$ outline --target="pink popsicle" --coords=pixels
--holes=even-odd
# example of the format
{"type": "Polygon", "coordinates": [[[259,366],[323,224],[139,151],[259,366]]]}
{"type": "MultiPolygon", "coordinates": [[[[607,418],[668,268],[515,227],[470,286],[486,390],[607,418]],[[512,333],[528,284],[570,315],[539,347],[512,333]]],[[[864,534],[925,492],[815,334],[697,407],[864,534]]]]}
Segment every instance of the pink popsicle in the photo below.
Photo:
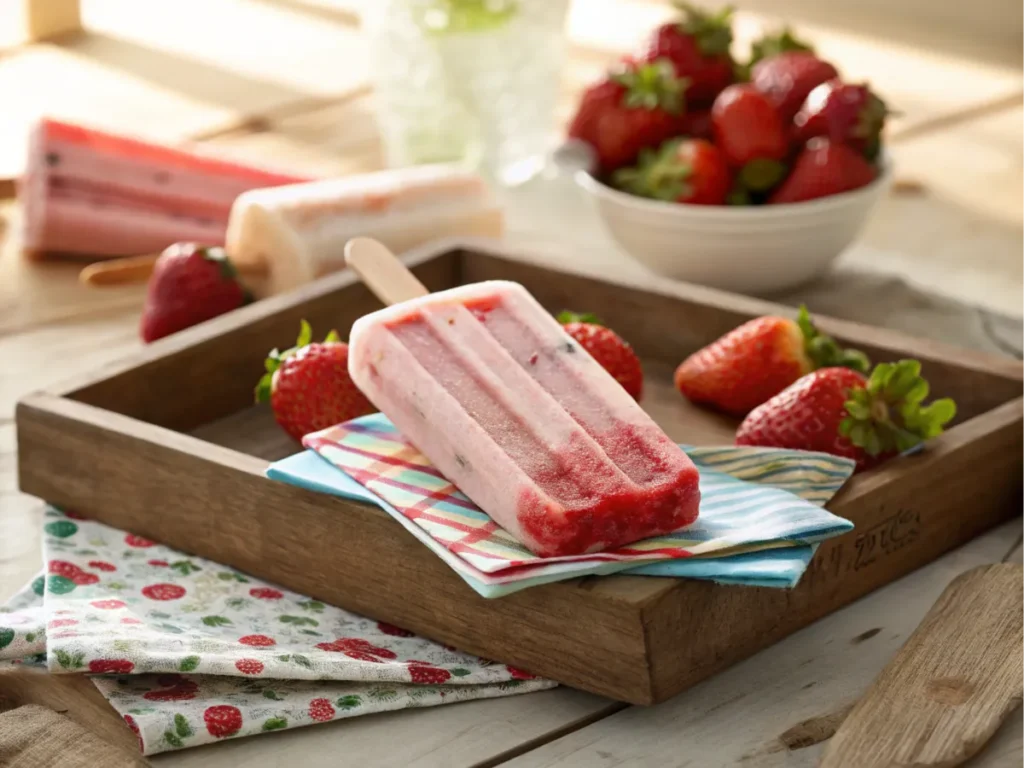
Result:
{"type": "Polygon", "coordinates": [[[680,529],[698,518],[698,470],[684,453],[593,358],[573,340],[522,286],[502,280],[465,286],[405,301],[357,320],[350,335],[349,372],[359,388],[444,475],[513,536],[539,556],[573,555],[604,550],[680,529]]]}

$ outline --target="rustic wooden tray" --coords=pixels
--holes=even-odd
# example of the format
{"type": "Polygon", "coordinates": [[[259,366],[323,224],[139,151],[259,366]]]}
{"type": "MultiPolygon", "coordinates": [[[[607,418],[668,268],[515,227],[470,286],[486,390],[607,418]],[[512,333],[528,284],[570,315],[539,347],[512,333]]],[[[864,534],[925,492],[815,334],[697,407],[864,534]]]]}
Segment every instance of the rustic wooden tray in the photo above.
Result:
{"type": "MultiPolygon", "coordinates": [[[[823,544],[797,589],[789,590],[718,586],[710,583],[635,576],[591,577],[526,590],[501,599],[486,600],[378,508],[304,490],[264,478],[267,462],[300,450],[251,399],[268,348],[292,344],[302,317],[320,334],[335,326],[343,335],[355,319],[380,305],[352,274],[336,274],[286,296],[274,297],[151,345],[135,356],[56,391],[30,395],[17,406],[20,489],[107,523],[229,565],[307,595],[588,691],[637,704],[654,704],[944,553],[1021,510],[1022,424],[1022,367],[1018,363],[820,317],[820,327],[882,361],[911,355],[921,360],[935,393],[954,397],[959,405],[958,423],[918,456],[901,458],[851,480],[829,508],[856,523],[856,531],[823,544]]],[[[735,422],[687,404],[671,386],[671,371],[685,355],[755,315],[792,310],[738,296],[667,281],[653,290],[613,283],[512,257],[493,246],[446,244],[404,258],[431,291],[494,277],[519,281],[553,312],[563,308],[596,311],[635,346],[647,369],[646,408],[674,439],[701,444],[731,443],[735,422]]]]}

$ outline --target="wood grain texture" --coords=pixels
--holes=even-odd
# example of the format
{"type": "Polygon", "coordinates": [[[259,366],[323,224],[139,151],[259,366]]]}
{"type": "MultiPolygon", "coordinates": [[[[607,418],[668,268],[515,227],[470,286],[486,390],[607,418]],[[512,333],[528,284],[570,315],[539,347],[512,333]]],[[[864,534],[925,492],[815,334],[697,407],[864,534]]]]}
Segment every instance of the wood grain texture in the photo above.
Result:
{"type": "Polygon", "coordinates": [[[973,569],[953,581],[891,663],[885,668],[830,741],[821,762],[821,768],[927,766],[935,768],[958,766],[979,752],[1008,715],[1020,705],[1024,691],[1024,615],[1020,598],[1024,585],[1024,567],[1018,564],[996,564],[973,569]]]}
{"type": "MultiPolygon", "coordinates": [[[[935,391],[973,397],[967,420],[932,442],[923,454],[894,461],[850,481],[830,507],[857,524],[857,534],[823,543],[809,573],[794,591],[721,588],[709,583],[638,577],[588,578],[536,588],[497,600],[484,600],[380,510],[266,480],[264,459],[290,452],[270,420],[248,404],[268,346],[287,344],[304,316],[320,331],[333,324],[344,334],[353,320],[379,305],[353,275],[336,275],[291,295],[268,300],[168,338],[57,395],[38,395],[22,401],[17,413],[21,489],[112,524],[282,584],[288,588],[595,693],[643,705],[662,700],[932,559],[1019,510],[1022,407],[1019,365],[981,356],[961,361],[904,337],[847,325],[845,336],[878,355],[912,353],[927,360],[935,391]],[[178,432],[198,428],[212,443],[178,432]],[[594,631],[565,634],[566,623],[594,631]]],[[[754,314],[778,307],[688,286],[651,293],[531,266],[491,252],[439,250],[408,254],[406,262],[432,291],[487,276],[520,279],[552,310],[564,299],[585,295],[620,319],[653,376],[645,404],[672,437],[692,442],[729,443],[735,423],[685,404],[670,385],[671,362],[754,314]]]]}

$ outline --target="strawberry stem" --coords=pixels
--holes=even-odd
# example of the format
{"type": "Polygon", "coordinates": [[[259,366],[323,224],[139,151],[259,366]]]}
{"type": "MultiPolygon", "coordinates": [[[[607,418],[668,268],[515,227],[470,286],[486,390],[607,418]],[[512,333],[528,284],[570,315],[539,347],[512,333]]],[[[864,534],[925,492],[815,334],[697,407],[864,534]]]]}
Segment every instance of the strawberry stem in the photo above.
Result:
{"type": "Polygon", "coordinates": [[[677,153],[682,139],[673,139],[665,142],[657,149],[645,148],[641,152],[636,166],[619,169],[613,174],[612,181],[615,186],[638,196],[672,202],[680,199],[691,192],[687,179],[692,175],[692,169],[689,163],[680,159],[677,153]]]}
{"type": "Polygon", "coordinates": [[[797,323],[804,337],[805,343],[805,351],[816,369],[830,367],[845,367],[867,375],[871,365],[869,358],[859,350],[842,348],[835,340],[819,331],[813,323],[806,305],[800,305],[797,323]]]}
{"type": "Polygon", "coordinates": [[[685,110],[684,93],[689,84],[689,79],[677,77],[672,63],[666,59],[659,59],[653,62],[637,65],[632,65],[611,76],[612,80],[625,88],[623,103],[627,108],[636,109],[654,110],[659,108],[671,114],[680,114],[685,110]]]}
{"type": "Polygon", "coordinates": [[[728,56],[733,38],[731,24],[734,7],[727,6],[712,14],[681,0],[672,3],[684,15],[679,25],[682,32],[694,38],[701,53],[706,56],[728,56]]]}
{"type": "Polygon", "coordinates": [[[577,313],[568,310],[564,310],[556,316],[556,321],[563,325],[576,322],[604,326],[604,324],[596,315],[589,313],[577,313]]]}
{"type": "MultiPolygon", "coordinates": [[[[265,360],[265,373],[260,379],[255,388],[255,402],[260,403],[269,402],[273,389],[273,383],[274,375],[286,359],[294,355],[298,350],[309,345],[312,340],[312,328],[308,322],[303,318],[300,322],[300,331],[294,346],[282,352],[276,348],[272,349],[265,360]]],[[[331,330],[325,338],[323,343],[335,343],[341,340],[336,330],[331,330]]]]}

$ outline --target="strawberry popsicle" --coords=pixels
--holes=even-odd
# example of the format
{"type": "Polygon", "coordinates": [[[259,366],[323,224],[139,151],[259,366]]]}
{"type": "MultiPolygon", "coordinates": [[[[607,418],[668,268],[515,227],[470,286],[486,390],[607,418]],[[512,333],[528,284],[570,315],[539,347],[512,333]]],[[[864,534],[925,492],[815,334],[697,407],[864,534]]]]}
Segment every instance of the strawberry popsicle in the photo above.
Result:
{"type": "Polygon", "coordinates": [[[78,254],[111,257],[156,252],[180,240],[223,246],[231,205],[240,194],[251,189],[306,181],[300,177],[270,172],[185,151],[44,118],[32,127],[25,171],[18,185],[18,196],[23,208],[23,248],[34,257],[47,253],[78,254]]]}
{"type": "Polygon", "coordinates": [[[567,556],[606,550],[682,528],[698,518],[698,471],[688,457],[589,354],[579,346],[520,284],[491,280],[404,301],[357,320],[350,335],[349,372],[358,387],[447,478],[511,534],[538,556],[567,556]]]}

